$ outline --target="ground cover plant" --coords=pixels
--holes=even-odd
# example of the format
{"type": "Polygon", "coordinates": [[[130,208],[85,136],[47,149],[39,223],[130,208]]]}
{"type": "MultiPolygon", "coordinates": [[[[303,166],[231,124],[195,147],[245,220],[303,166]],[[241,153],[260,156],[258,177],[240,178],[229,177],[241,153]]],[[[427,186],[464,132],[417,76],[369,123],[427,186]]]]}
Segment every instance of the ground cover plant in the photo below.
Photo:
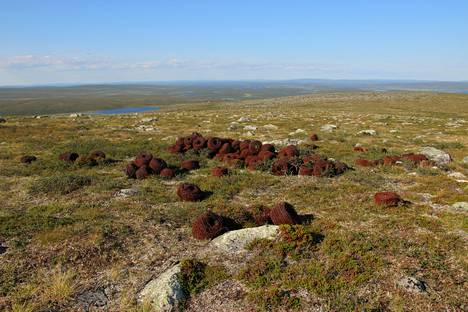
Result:
{"type": "Polygon", "coordinates": [[[214,311],[229,305],[231,311],[294,311],[463,311],[467,309],[467,230],[468,163],[468,95],[409,92],[330,92],[308,95],[231,103],[203,102],[170,105],[151,113],[104,116],[52,116],[38,119],[31,116],[3,116],[7,122],[0,124],[0,300],[0,311],[151,311],[151,307],[138,301],[138,294],[148,281],[174,263],[181,262],[183,269],[180,277],[190,295],[181,308],[188,311],[199,311],[208,306],[214,311]],[[265,159],[250,168],[247,164],[209,156],[207,150],[174,152],[174,142],[195,132],[211,137],[256,141],[274,146],[277,154],[283,146],[293,145],[297,147],[280,176],[271,171],[277,158],[265,159]],[[271,241],[258,240],[248,246],[249,257],[237,263],[234,271],[209,257],[200,257],[200,251],[208,245],[209,239],[229,229],[223,222],[227,220],[242,228],[272,223],[272,219],[291,219],[300,224],[281,225],[279,238],[271,241]],[[444,163],[406,159],[401,155],[419,154],[426,145],[450,153],[451,161],[444,163]],[[205,195],[195,200],[181,200],[177,189],[185,183],[197,186],[205,195]],[[334,167],[324,165],[319,174],[313,176],[313,168],[323,155],[334,163],[346,163],[350,168],[337,176],[334,167]],[[96,151],[105,152],[105,159],[65,161],[58,158],[66,151],[88,156],[96,151]],[[144,179],[134,179],[127,165],[138,160],[148,173],[144,179]],[[357,159],[379,162],[370,166],[358,166],[357,159]],[[142,152],[151,153],[155,161],[146,164],[142,152]],[[35,161],[21,162],[23,156],[36,156],[35,161]],[[313,157],[314,166],[306,164],[305,157],[313,157]],[[295,175],[292,160],[300,161],[295,175]],[[290,204],[299,215],[288,214],[290,204]],[[209,228],[212,219],[221,226],[209,228]],[[226,289],[239,289],[235,296],[226,289]],[[193,238],[193,223],[198,227],[193,238]]]}

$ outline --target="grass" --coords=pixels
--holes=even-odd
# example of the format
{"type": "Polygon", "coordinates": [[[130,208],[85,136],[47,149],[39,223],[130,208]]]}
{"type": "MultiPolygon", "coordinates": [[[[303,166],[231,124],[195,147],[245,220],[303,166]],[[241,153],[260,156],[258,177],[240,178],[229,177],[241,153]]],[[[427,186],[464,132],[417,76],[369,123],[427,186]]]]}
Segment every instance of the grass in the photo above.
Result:
{"type": "MultiPolygon", "coordinates": [[[[159,274],[169,263],[185,259],[185,282],[192,299],[202,298],[204,292],[226,279],[235,279],[246,286],[246,298],[225,298],[226,301],[245,300],[258,310],[303,310],[308,307],[331,311],[373,310],[464,311],[468,305],[465,292],[468,266],[466,236],[468,221],[466,212],[450,208],[455,202],[468,201],[467,185],[448,176],[453,170],[468,175],[468,166],[461,161],[468,153],[468,136],[465,128],[449,126],[467,120],[468,95],[388,92],[384,93],[351,92],[347,93],[318,93],[314,95],[224,103],[191,103],[168,106],[159,111],[137,115],[99,116],[72,118],[61,116],[37,119],[21,116],[6,116],[8,122],[1,125],[0,174],[0,243],[8,247],[7,252],[0,255],[0,311],[75,311],[83,308],[75,298],[80,293],[106,288],[113,292],[108,301],[109,310],[150,311],[149,307],[136,303],[138,292],[151,277],[159,274]],[[307,141],[307,134],[318,133],[317,152],[351,165],[354,169],[334,179],[292,176],[276,177],[267,172],[233,168],[231,175],[220,178],[212,177],[209,169],[221,163],[194,154],[172,155],[165,150],[177,137],[195,131],[208,135],[268,141],[293,137],[307,141]],[[234,273],[215,259],[199,257],[198,251],[207,244],[191,238],[191,222],[199,214],[209,209],[235,220],[243,227],[253,226],[246,215],[246,207],[263,204],[270,206],[280,201],[291,202],[300,214],[313,216],[301,226],[282,226],[280,239],[273,241],[257,241],[250,246],[249,257],[239,260],[234,273]],[[126,179],[122,171],[125,163],[141,150],[146,150],[165,159],[172,166],[178,166],[183,159],[200,159],[202,168],[169,180],[153,177],[142,181],[126,179]],[[440,169],[414,167],[407,163],[400,166],[368,168],[354,167],[357,157],[376,159],[384,156],[380,148],[386,148],[391,155],[417,151],[423,146],[433,146],[451,153],[454,162],[440,169]],[[115,162],[101,162],[94,166],[64,163],[58,160],[59,153],[72,150],[84,156],[94,150],[103,150],[115,162]],[[191,181],[212,195],[198,203],[180,202],[176,194],[177,184],[191,181]],[[412,204],[391,208],[375,207],[372,198],[376,191],[395,191],[412,204]],[[428,287],[427,293],[417,294],[405,291],[397,283],[403,276],[413,276],[425,281],[428,287]],[[241,129],[228,130],[229,123],[248,116],[251,121],[241,125],[255,125],[259,128],[250,134],[241,129]],[[153,131],[140,131],[136,129],[144,117],[157,117],[153,131]],[[19,158],[26,154],[36,155],[39,160],[29,165],[19,164],[19,158]],[[126,198],[116,197],[116,191],[133,187],[138,193],[126,198]],[[319,130],[323,124],[337,124],[338,130],[329,133],[319,130]],[[376,129],[376,136],[359,136],[358,132],[364,129],[376,129]],[[356,142],[369,149],[364,153],[353,152],[356,142]],[[288,135],[297,129],[304,129],[306,134],[288,135]],[[267,124],[278,126],[276,130],[261,128],[267,124]]],[[[302,144],[301,152],[306,153],[311,148],[302,144]]]]}

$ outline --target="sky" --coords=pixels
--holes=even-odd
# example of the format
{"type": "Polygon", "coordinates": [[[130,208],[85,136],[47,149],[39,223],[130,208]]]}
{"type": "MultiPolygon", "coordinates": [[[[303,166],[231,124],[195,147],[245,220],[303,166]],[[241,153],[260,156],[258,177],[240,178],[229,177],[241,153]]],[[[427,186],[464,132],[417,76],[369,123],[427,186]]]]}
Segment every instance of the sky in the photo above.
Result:
{"type": "Polygon", "coordinates": [[[59,84],[134,81],[292,79],[307,78],[336,79],[405,79],[457,81],[468,80],[468,0],[404,0],[381,1],[350,0],[266,1],[156,0],[113,1],[97,0],[20,0],[10,1],[0,1],[0,85],[59,84]]]}

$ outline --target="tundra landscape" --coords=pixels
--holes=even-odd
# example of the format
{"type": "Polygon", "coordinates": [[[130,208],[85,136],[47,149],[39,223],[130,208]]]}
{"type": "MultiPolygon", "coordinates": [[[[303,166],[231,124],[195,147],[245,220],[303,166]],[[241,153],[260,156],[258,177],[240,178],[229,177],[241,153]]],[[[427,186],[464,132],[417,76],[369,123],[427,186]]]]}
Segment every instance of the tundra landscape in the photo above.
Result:
{"type": "Polygon", "coordinates": [[[13,311],[329,311],[466,311],[468,304],[466,295],[468,260],[468,95],[430,92],[321,91],[312,94],[228,102],[220,100],[173,103],[151,112],[108,115],[84,113],[41,115],[3,115],[0,128],[0,310],[13,311]]]}

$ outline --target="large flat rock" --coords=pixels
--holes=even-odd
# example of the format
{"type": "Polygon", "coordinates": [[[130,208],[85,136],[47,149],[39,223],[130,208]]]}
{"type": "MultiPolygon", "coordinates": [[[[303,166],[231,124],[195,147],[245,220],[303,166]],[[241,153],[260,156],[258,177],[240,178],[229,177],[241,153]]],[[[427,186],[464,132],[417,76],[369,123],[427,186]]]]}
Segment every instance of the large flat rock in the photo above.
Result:
{"type": "Polygon", "coordinates": [[[223,252],[230,253],[238,253],[243,251],[246,245],[253,241],[257,239],[273,239],[278,236],[279,231],[279,227],[275,225],[264,225],[264,226],[242,229],[228,232],[214,239],[210,243],[210,247],[213,247],[223,252]]]}

